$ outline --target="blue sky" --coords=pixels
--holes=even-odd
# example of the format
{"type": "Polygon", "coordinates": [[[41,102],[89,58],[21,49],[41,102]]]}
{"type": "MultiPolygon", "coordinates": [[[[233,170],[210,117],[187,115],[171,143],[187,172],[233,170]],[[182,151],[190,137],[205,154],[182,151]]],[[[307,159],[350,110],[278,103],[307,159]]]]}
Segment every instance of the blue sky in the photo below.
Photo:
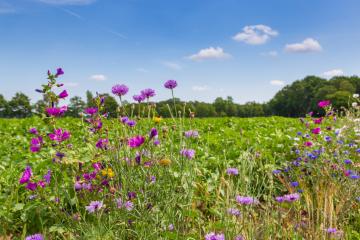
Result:
{"type": "Polygon", "coordinates": [[[144,88],[151,87],[157,90],[156,101],[170,98],[170,93],[161,86],[166,79],[176,79],[179,84],[175,95],[185,100],[198,100],[210,102],[218,96],[232,96],[236,102],[242,103],[253,100],[261,102],[269,100],[283,86],[308,75],[316,75],[328,78],[335,75],[360,75],[360,18],[358,14],[360,7],[360,1],[354,0],[186,0],[179,1],[158,0],[0,0],[0,91],[8,100],[17,90],[26,93],[34,102],[41,97],[33,90],[46,80],[46,70],[62,67],[66,73],[61,79],[65,84],[71,96],[78,95],[83,97],[86,90],[105,92],[110,92],[111,86],[117,83],[124,83],[130,87],[129,98],[144,88]]]}

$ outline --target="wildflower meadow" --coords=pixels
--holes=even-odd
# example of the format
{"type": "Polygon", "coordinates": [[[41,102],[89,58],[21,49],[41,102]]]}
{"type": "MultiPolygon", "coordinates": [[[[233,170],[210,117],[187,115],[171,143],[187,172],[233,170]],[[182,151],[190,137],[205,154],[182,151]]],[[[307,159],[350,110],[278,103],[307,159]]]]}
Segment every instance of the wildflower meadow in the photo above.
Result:
{"type": "Polygon", "coordinates": [[[171,80],[165,81],[162,86],[147,86],[139,93],[135,93],[121,82],[109,89],[119,102],[116,117],[111,118],[103,107],[107,97],[98,93],[92,100],[92,106],[84,108],[80,118],[63,117],[68,108],[64,101],[72,95],[70,89],[65,89],[61,81],[65,71],[60,68],[55,71],[48,71],[46,82],[36,90],[47,102],[39,116],[21,119],[0,119],[0,239],[188,239],[222,240],[283,239],[360,239],[360,99],[356,93],[349,99],[349,109],[333,109],[331,101],[324,99],[318,103],[321,113],[310,112],[302,118],[266,117],[250,118],[200,118],[185,105],[180,106],[174,103],[181,81],[171,80]],[[170,117],[164,118],[158,114],[152,99],[160,88],[165,88],[174,102],[167,105],[170,117]],[[125,96],[133,95],[134,104],[123,101],[125,96]]]}

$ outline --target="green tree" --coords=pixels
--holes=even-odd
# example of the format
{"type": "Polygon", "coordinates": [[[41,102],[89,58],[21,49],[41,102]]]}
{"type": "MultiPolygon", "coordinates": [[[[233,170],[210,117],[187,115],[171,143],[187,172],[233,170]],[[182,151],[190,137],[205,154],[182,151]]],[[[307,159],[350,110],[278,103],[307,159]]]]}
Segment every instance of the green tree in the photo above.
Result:
{"type": "Polygon", "coordinates": [[[4,97],[4,96],[0,94],[0,118],[2,118],[7,117],[8,111],[8,103],[4,97]]]}
{"type": "Polygon", "coordinates": [[[67,113],[68,116],[77,117],[79,117],[79,114],[83,111],[86,106],[86,104],[79,96],[75,96],[70,99],[70,102],[67,113]]]}
{"type": "Polygon", "coordinates": [[[22,118],[31,116],[32,112],[31,113],[32,108],[30,103],[30,99],[24,94],[20,92],[19,92],[15,94],[15,95],[9,102],[9,113],[10,117],[22,118]]]}

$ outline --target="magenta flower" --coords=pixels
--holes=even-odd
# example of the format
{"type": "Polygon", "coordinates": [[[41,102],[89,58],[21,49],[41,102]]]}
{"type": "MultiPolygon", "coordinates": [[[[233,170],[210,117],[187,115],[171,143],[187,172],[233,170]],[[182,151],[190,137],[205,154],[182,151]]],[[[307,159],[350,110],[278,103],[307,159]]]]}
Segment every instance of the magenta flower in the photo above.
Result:
{"type": "Polygon", "coordinates": [[[136,136],[132,138],[131,137],[128,141],[128,146],[132,148],[136,148],[140,146],[144,143],[145,139],[143,136],[139,135],[137,136],[136,136]]]}
{"type": "Polygon", "coordinates": [[[43,142],[43,140],[41,136],[34,138],[31,139],[30,145],[31,143],[30,148],[31,152],[36,152],[40,151],[41,147],[41,145],[43,142]]]}
{"type": "Polygon", "coordinates": [[[125,123],[130,127],[134,127],[136,125],[136,121],[132,120],[129,120],[125,123]]]}
{"type": "Polygon", "coordinates": [[[134,101],[138,101],[136,102],[140,103],[145,100],[145,96],[144,96],[140,94],[141,95],[134,95],[133,97],[134,101]]]}
{"type": "Polygon", "coordinates": [[[38,135],[39,134],[37,129],[35,128],[31,128],[30,130],[29,128],[29,133],[36,135],[38,135]]]}
{"type": "Polygon", "coordinates": [[[238,175],[238,169],[236,168],[228,168],[226,171],[227,174],[230,175],[238,175]]]}
{"type": "Polygon", "coordinates": [[[182,149],[180,152],[181,155],[189,159],[191,159],[195,157],[195,150],[191,149],[182,149]]]}
{"type": "Polygon", "coordinates": [[[205,235],[205,240],[225,240],[225,235],[223,234],[217,234],[213,232],[211,232],[205,235]]]}
{"type": "Polygon", "coordinates": [[[49,116],[51,116],[58,117],[63,115],[67,110],[67,106],[63,106],[59,108],[55,107],[47,108],[46,111],[49,116]]]}
{"type": "Polygon", "coordinates": [[[318,104],[318,105],[320,108],[324,108],[330,105],[332,103],[328,100],[322,100],[324,101],[320,101],[318,104]]]}
{"type": "Polygon", "coordinates": [[[320,134],[321,130],[321,129],[322,128],[318,127],[314,129],[312,129],[312,133],[315,134],[320,134]]]}
{"type": "Polygon", "coordinates": [[[304,143],[304,146],[309,147],[310,147],[314,144],[312,142],[308,141],[304,143]]]}
{"type": "Polygon", "coordinates": [[[259,202],[256,198],[247,196],[238,196],[240,195],[236,196],[236,200],[239,204],[246,205],[258,204],[259,202]]]}
{"type": "Polygon", "coordinates": [[[116,84],[118,85],[114,85],[112,88],[112,92],[113,94],[118,96],[122,96],[126,95],[129,89],[127,86],[122,84],[123,85],[116,84]]]}
{"type": "Polygon", "coordinates": [[[100,149],[106,149],[109,142],[109,140],[107,139],[99,139],[97,143],[96,142],[96,147],[100,149]]]}
{"type": "Polygon", "coordinates": [[[37,183],[32,182],[28,182],[25,188],[31,191],[32,191],[36,190],[37,186],[37,183]]]}
{"type": "Polygon", "coordinates": [[[155,92],[155,90],[148,88],[149,89],[145,89],[141,91],[141,95],[146,98],[149,99],[147,98],[154,97],[156,95],[155,92]]]}
{"type": "Polygon", "coordinates": [[[164,87],[168,89],[173,89],[177,87],[177,83],[176,80],[168,80],[164,83],[164,87]]]}
{"type": "Polygon", "coordinates": [[[312,121],[316,124],[321,124],[323,120],[323,118],[317,118],[319,119],[315,119],[312,121]]]}
{"type": "Polygon", "coordinates": [[[64,74],[64,70],[63,72],[62,68],[59,68],[58,67],[57,72],[55,76],[56,77],[57,77],[64,74]]]}
{"type": "Polygon", "coordinates": [[[157,136],[158,136],[158,132],[156,128],[152,128],[149,134],[149,138],[151,139],[157,136]]]}
{"type": "Polygon", "coordinates": [[[42,234],[35,234],[33,235],[28,236],[24,239],[27,240],[44,240],[44,238],[42,234]]]}
{"type": "Polygon", "coordinates": [[[91,201],[89,205],[89,206],[84,207],[86,208],[86,209],[89,213],[93,213],[99,210],[103,207],[103,202],[101,201],[91,201]]]}
{"type": "Polygon", "coordinates": [[[21,178],[20,177],[19,183],[22,184],[29,182],[32,175],[32,170],[30,166],[27,166],[24,171],[21,178]]]}
{"type": "Polygon", "coordinates": [[[63,99],[69,96],[68,95],[68,94],[66,90],[63,90],[59,95],[58,97],[61,99],[63,99]]]}
{"type": "Polygon", "coordinates": [[[85,111],[86,114],[93,115],[97,113],[98,111],[99,110],[95,107],[88,107],[90,108],[86,108],[85,111]]]}
{"type": "Polygon", "coordinates": [[[50,184],[51,178],[51,170],[48,170],[47,174],[43,176],[45,177],[42,178],[44,178],[46,183],[49,184],[50,184]]]}
{"type": "Polygon", "coordinates": [[[55,129],[53,133],[48,134],[49,138],[53,141],[61,142],[66,140],[70,138],[70,136],[71,136],[69,131],[61,129],[60,127],[59,129],[55,129]]]}

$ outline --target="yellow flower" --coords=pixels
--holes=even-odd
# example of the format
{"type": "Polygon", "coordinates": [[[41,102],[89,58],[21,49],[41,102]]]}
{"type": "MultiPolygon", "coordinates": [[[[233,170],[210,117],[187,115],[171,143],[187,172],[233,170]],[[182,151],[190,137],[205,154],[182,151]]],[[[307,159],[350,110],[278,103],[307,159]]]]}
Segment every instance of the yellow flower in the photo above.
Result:
{"type": "Polygon", "coordinates": [[[155,123],[160,123],[162,119],[161,117],[154,117],[153,120],[155,123]]]}
{"type": "Polygon", "coordinates": [[[105,176],[109,176],[107,177],[112,178],[116,175],[115,174],[111,168],[106,168],[108,169],[103,169],[101,172],[102,175],[105,176]]]}
{"type": "Polygon", "coordinates": [[[163,166],[169,166],[171,164],[171,160],[169,159],[161,159],[159,162],[160,165],[163,166]]]}
{"type": "Polygon", "coordinates": [[[101,171],[101,174],[104,176],[108,175],[107,174],[107,170],[105,169],[101,171]]]}

